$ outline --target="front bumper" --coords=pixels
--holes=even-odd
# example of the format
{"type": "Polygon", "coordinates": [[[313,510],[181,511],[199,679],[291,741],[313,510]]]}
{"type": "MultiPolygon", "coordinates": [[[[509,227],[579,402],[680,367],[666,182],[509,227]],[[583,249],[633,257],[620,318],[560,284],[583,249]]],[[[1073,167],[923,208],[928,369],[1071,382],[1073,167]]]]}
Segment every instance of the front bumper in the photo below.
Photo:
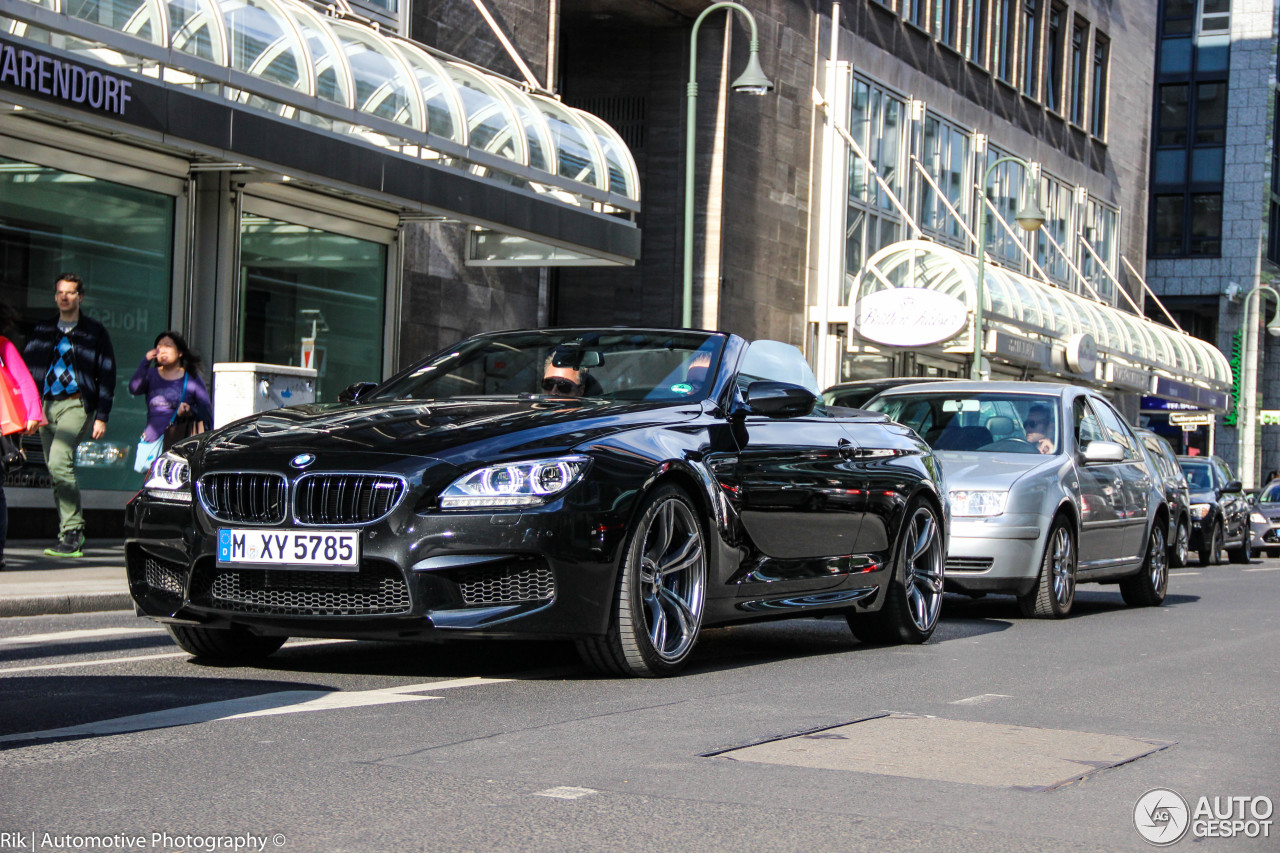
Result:
{"type": "Polygon", "coordinates": [[[260,634],[428,641],[456,635],[567,637],[604,634],[617,578],[617,558],[623,525],[614,515],[552,505],[525,512],[418,513],[405,505],[385,520],[360,528],[361,568],[354,572],[283,568],[236,568],[216,566],[216,537],[219,526],[198,508],[158,501],[142,495],[129,504],[126,561],[130,590],[140,614],[157,620],[196,623],[213,627],[244,626],[260,634]]]}
{"type": "Polygon", "coordinates": [[[1022,595],[1034,588],[1039,571],[1046,531],[1039,514],[1007,514],[993,519],[953,519],[945,572],[947,588],[963,592],[1001,592],[1022,595]]]}

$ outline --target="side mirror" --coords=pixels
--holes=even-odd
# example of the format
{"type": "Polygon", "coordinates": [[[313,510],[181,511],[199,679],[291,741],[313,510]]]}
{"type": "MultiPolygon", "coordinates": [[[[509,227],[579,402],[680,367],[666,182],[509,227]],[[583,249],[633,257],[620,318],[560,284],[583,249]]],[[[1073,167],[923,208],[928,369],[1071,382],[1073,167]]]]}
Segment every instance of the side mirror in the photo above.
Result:
{"type": "Polygon", "coordinates": [[[377,386],[378,382],[355,382],[339,392],[338,398],[338,402],[349,403],[357,402],[360,397],[364,395],[377,386]]]}
{"type": "Polygon", "coordinates": [[[1125,448],[1118,443],[1100,440],[1094,440],[1087,445],[1084,451],[1084,464],[1113,463],[1123,461],[1126,455],[1125,448]]]}
{"type": "Polygon", "coordinates": [[[747,387],[744,397],[749,411],[753,414],[777,418],[801,417],[811,413],[818,398],[807,389],[800,386],[782,382],[761,380],[753,382],[747,387]]]}
{"type": "Polygon", "coordinates": [[[1222,492],[1243,492],[1243,487],[1242,482],[1239,480],[1231,480],[1222,487],[1222,492]]]}

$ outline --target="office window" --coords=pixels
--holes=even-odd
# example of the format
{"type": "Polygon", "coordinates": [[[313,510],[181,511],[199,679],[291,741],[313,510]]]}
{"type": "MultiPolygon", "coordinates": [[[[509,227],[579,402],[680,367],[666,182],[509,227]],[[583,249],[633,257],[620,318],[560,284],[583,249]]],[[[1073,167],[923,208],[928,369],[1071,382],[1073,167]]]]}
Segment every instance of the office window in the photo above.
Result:
{"type": "Polygon", "coordinates": [[[1038,0],[1024,0],[1022,11],[1023,22],[1019,61],[1022,84],[1021,89],[1024,94],[1032,98],[1037,97],[1039,84],[1039,29],[1038,0]]]}
{"type": "MultiPolygon", "coordinates": [[[[1005,222],[1010,224],[1015,235],[1019,229],[1015,222],[1015,215],[1028,190],[1026,178],[1026,171],[1020,163],[1011,161],[995,167],[985,188],[985,194],[1005,222]]],[[[985,232],[988,250],[1002,265],[1020,272],[1028,272],[1025,257],[1014,238],[1000,223],[990,218],[985,232]]],[[[983,171],[1008,153],[989,145],[986,162],[981,164],[983,171]]],[[[990,207],[984,205],[979,215],[990,215],[990,207]]]]}
{"type": "MultiPolygon", "coordinates": [[[[1091,197],[1086,206],[1084,237],[1107,268],[1114,274],[1118,266],[1119,211],[1091,197]]],[[[1098,294],[1110,304],[1116,304],[1118,294],[1111,277],[1101,267],[1090,252],[1082,244],[1080,252],[1080,268],[1083,275],[1098,294]]]]}
{"type": "Polygon", "coordinates": [[[960,16],[961,0],[934,0],[934,32],[939,41],[954,49],[959,49],[960,25],[961,21],[960,16]]]}
{"type": "Polygon", "coordinates": [[[1280,264],[1280,96],[1273,103],[1273,112],[1274,118],[1272,146],[1270,196],[1269,203],[1269,222],[1266,257],[1273,262],[1280,264]]]}
{"type": "Polygon", "coordinates": [[[1062,72],[1063,68],[1065,31],[1063,22],[1065,11],[1061,6],[1052,6],[1049,13],[1046,46],[1045,79],[1045,104],[1048,109],[1060,113],[1062,109],[1062,72]]]}
{"type": "Polygon", "coordinates": [[[1090,130],[1093,136],[1100,138],[1105,137],[1106,121],[1109,51],[1109,41],[1099,34],[1095,37],[1092,84],[1092,98],[1090,112],[1090,130]]]}
{"type": "Polygon", "coordinates": [[[1015,18],[1016,0],[995,0],[992,30],[992,70],[1002,81],[1013,83],[1016,37],[1016,22],[1015,18]]]}
{"type": "Polygon", "coordinates": [[[1185,146],[1188,138],[1188,125],[1190,113],[1188,98],[1188,86],[1184,83],[1159,86],[1157,112],[1157,146],[1185,146]]]}
{"type": "Polygon", "coordinates": [[[1088,22],[1076,17],[1073,24],[1072,35],[1068,100],[1070,122],[1083,126],[1085,94],[1085,51],[1088,35],[1088,22]]]}
{"type": "Polygon", "coordinates": [[[928,21],[926,16],[927,10],[927,0],[902,0],[901,7],[901,14],[904,19],[917,26],[923,28],[927,27],[928,21]]]}
{"type": "Polygon", "coordinates": [[[1222,203],[1223,197],[1221,193],[1204,193],[1191,195],[1190,239],[1188,255],[1221,255],[1222,219],[1222,203]]]}
{"type": "Polygon", "coordinates": [[[964,54],[966,58],[975,63],[985,66],[986,38],[989,8],[989,0],[971,0],[967,5],[966,26],[964,54]]]}
{"type": "MultiPolygon", "coordinates": [[[[964,177],[969,155],[969,134],[947,121],[930,113],[924,120],[921,164],[952,208],[963,217],[967,208],[964,177]]],[[[937,240],[967,250],[969,245],[959,223],[927,181],[921,181],[918,221],[921,229],[937,240]]]]}
{"type": "Polygon", "coordinates": [[[1153,201],[1154,214],[1153,218],[1151,250],[1153,255],[1168,256],[1183,254],[1183,233],[1185,197],[1181,194],[1175,195],[1156,195],[1153,201]]]}
{"type": "Polygon", "coordinates": [[[1065,252],[1069,252],[1074,241],[1070,240],[1072,212],[1072,189],[1057,179],[1042,173],[1041,180],[1040,204],[1046,215],[1046,221],[1040,230],[1032,235],[1037,263],[1050,278],[1063,285],[1070,284],[1071,272],[1065,252]],[[1059,252],[1049,240],[1050,235],[1063,251],[1059,252]]]}
{"type": "MultiPolygon", "coordinates": [[[[904,132],[906,125],[906,100],[868,80],[855,78],[852,89],[850,131],[886,183],[900,200],[904,198],[904,132]]],[[[899,240],[902,226],[901,218],[886,192],[877,183],[862,159],[849,151],[849,187],[845,232],[846,248],[845,257],[846,269],[838,304],[849,304],[851,285],[866,259],[883,247],[899,240]]]]}

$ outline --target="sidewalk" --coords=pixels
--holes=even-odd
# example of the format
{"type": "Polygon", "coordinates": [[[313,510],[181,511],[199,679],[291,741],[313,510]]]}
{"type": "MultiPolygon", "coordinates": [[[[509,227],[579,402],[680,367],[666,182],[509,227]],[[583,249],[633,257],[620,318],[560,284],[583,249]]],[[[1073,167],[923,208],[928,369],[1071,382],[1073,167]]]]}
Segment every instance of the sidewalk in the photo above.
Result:
{"type": "Polygon", "coordinates": [[[123,542],[104,539],[88,541],[81,559],[45,557],[42,551],[53,542],[11,539],[4,547],[6,569],[0,572],[0,617],[74,613],[132,608],[126,578],[123,542]]]}

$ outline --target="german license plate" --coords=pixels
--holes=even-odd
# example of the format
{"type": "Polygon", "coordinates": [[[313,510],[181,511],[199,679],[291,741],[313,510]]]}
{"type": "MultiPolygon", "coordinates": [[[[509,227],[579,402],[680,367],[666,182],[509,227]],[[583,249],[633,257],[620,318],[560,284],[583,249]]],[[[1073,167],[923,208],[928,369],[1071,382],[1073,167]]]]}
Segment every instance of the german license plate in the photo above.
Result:
{"type": "Polygon", "coordinates": [[[303,568],[316,570],[359,571],[359,532],[344,530],[303,531],[250,529],[219,529],[216,565],[264,568],[303,568]]]}

